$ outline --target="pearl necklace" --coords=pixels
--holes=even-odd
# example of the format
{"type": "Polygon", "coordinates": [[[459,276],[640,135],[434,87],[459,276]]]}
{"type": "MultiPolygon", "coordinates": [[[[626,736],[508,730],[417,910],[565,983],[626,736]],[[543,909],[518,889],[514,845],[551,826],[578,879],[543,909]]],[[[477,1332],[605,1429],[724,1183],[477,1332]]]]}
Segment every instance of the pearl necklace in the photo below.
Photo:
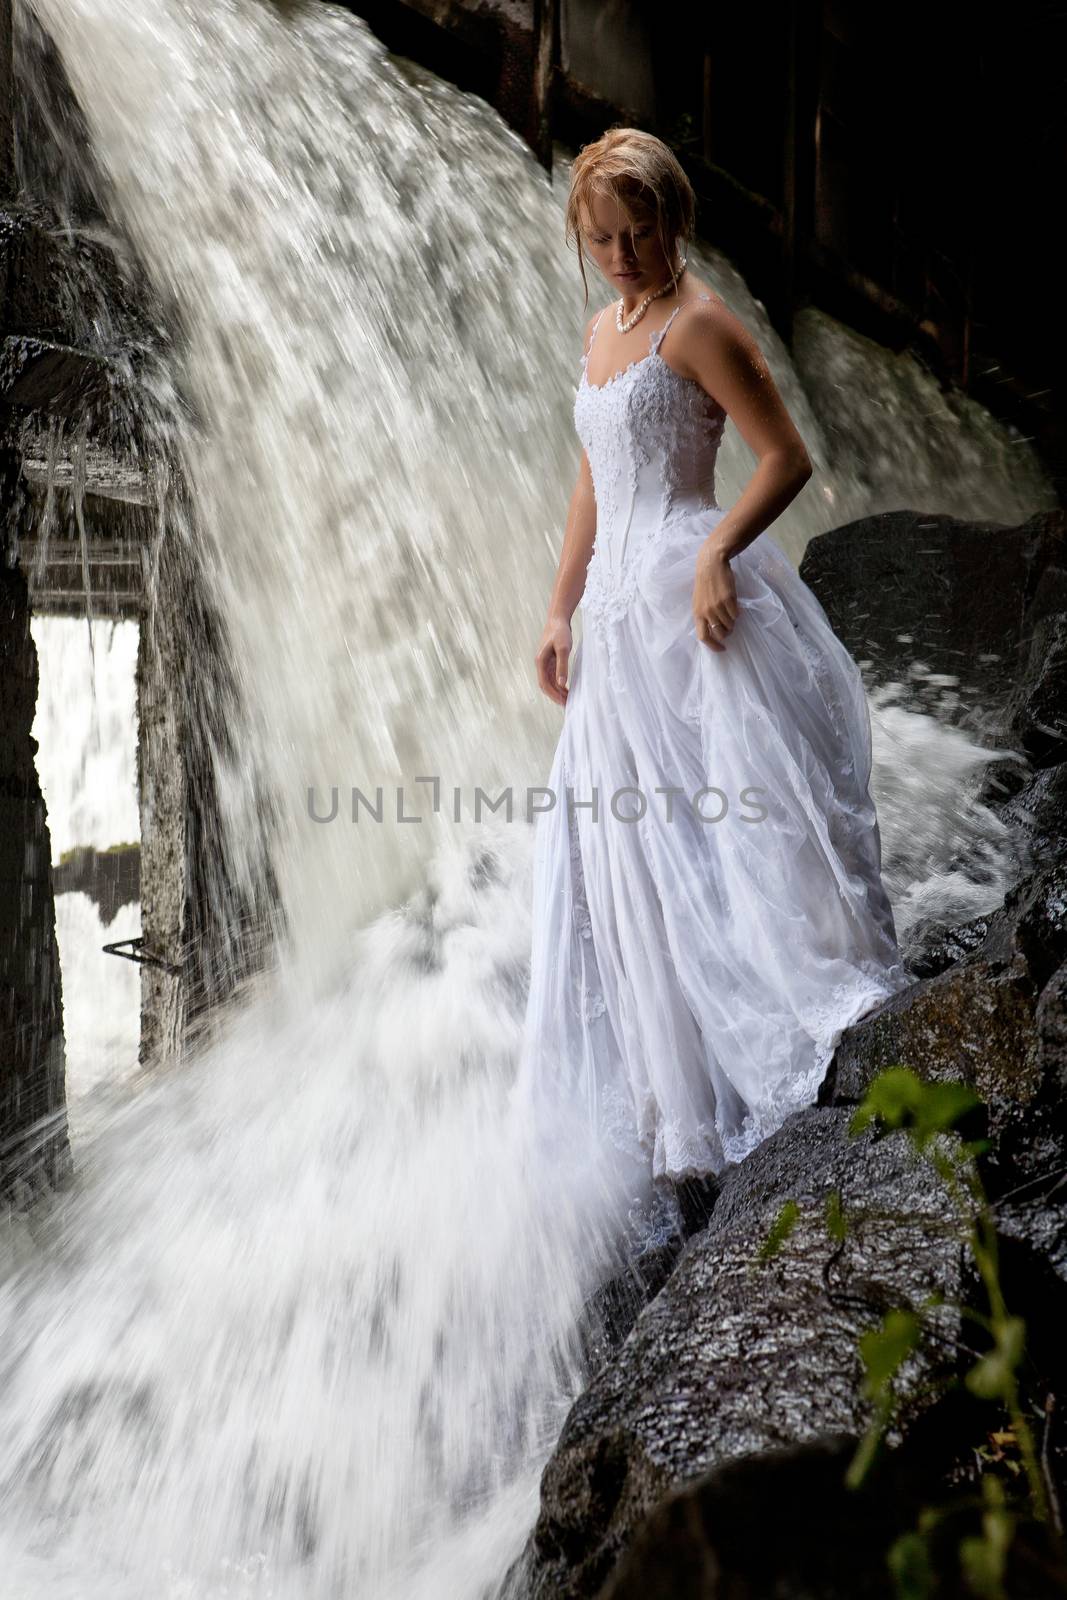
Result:
{"type": "Polygon", "coordinates": [[[649,293],[640,303],[624,322],[622,314],[623,298],[619,299],[616,308],[616,327],[621,334],[630,330],[641,318],[645,313],[650,303],[654,300],[669,292],[676,286],[679,274],[675,273],[666,284],[656,291],[649,293]]]}

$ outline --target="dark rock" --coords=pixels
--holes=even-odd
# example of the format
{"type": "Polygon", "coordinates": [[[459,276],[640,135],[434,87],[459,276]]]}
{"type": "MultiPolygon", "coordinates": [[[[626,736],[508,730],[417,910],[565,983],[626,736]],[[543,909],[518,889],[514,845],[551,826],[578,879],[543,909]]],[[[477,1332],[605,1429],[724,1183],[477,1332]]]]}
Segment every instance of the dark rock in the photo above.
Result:
{"type": "Polygon", "coordinates": [[[1000,807],[999,814],[1027,843],[1029,860],[1034,868],[1067,857],[1067,762],[1035,772],[1029,781],[1000,807]]]}
{"type": "MultiPolygon", "coordinates": [[[[707,1230],[689,1242],[665,1288],[641,1314],[621,1350],[573,1407],[542,1480],[541,1512],[526,1560],[529,1593],[564,1600],[598,1593],[641,1521],[661,1495],[724,1462],[833,1433],[860,1434],[867,1420],[867,1402],[861,1397],[857,1335],[890,1307],[914,1305],[936,1290],[953,1297],[959,1282],[959,1249],[943,1228],[947,1197],[927,1166],[916,1163],[906,1139],[849,1139],[847,1111],[813,1109],[794,1116],[739,1167],[728,1170],[707,1230]],[[787,1196],[799,1205],[798,1220],[774,1260],[758,1264],[759,1249],[787,1196]],[[852,1221],[846,1239],[835,1243],[827,1230],[823,1207],[835,1189],[852,1221]],[[868,1209],[879,1214],[874,1226],[862,1220],[868,1209]]],[[[955,1314],[944,1312],[943,1347],[913,1357],[904,1393],[903,1414],[920,1410],[919,1387],[953,1350],[955,1314]]]]}
{"type": "Polygon", "coordinates": [[[1036,987],[1042,989],[1067,955],[1067,861],[1056,863],[1033,875],[1009,892],[1000,911],[991,920],[989,932],[980,952],[982,958],[1000,971],[1011,966],[1025,968],[1036,987]]]}
{"type": "Polygon", "coordinates": [[[854,1103],[861,1099],[874,1076],[884,1068],[902,1061],[930,1080],[963,1079],[996,1109],[1005,1102],[1031,1107],[1062,1094],[1062,1086],[1044,1079],[1032,1049],[1039,996],[1055,970],[1067,956],[1067,866],[1064,862],[1037,872],[1009,893],[976,949],[951,967],[904,990],[844,1036],[819,1096],[824,1104],[854,1103]]]}
{"type": "MultiPolygon", "coordinates": [[[[1038,871],[1008,895],[976,950],[942,973],[903,992],[844,1036],[820,1095],[823,1104],[848,1105],[861,1099],[874,1076],[883,1068],[901,1061],[928,1079],[960,1079],[972,1085],[986,1104],[986,1127],[991,1147],[980,1163],[983,1179],[996,1211],[998,1231],[1031,1253],[1023,1278],[1033,1284],[1047,1269],[1067,1281],[1067,862],[1038,871]]],[[[1038,1312],[1029,1319],[1034,1327],[1042,1320],[1043,1292],[1027,1292],[1038,1312]]]]}
{"type": "Polygon", "coordinates": [[[892,1471],[893,1458],[861,1493],[847,1490],[843,1480],[857,1441],[845,1434],[782,1450],[759,1453],[725,1464],[665,1497],[640,1527],[624,1560],[602,1591],[600,1600],[743,1600],[788,1596],[793,1600],[862,1600],[893,1596],[894,1590],[884,1553],[902,1527],[917,1516],[920,1504],[913,1484],[892,1471]]]}
{"type": "Polygon", "coordinates": [[[722,1188],[725,1174],[714,1175],[709,1174],[698,1177],[692,1176],[681,1181],[675,1186],[686,1238],[700,1231],[707,1225],[722,1188]]]}
{"type": "Polygon", "coordinates": [[[632,1329],[642,1309],[655,1298],[670,1277],[685,1242],[680,1236],[643,1251],[621,1272],[612,1277],[596,1291],[584,1308],[577,1333],[585,1370],[591,1374],[598,1372],[619,1348],[632,1329]]]}
{"type": "Polygon", "coordinates": [[[1007,710],[1009,732],[1036,767],[1052,766],[1067,759],[1067,614],[1061,612],[1042,619],[1034,628],[1028,659],[1019,684],[1010,699],[1007,710]]]}
{"type": "MultiPolygon", "coordinates": [[[[1013,1117],[1004,1129],[988,1166],[992,1170],[999,1233],[1025,1245],[1067,1283],[1067,1140],[1065,1096],[1067,1089],[1067,962],[1047,982],[1035,1009],[1031,1054],[1034,1076],[1044,1090],[1043,1101],[1035,1113],[1013,1117]]],[[[1061,1318],[1057,1331],[1065,1324],[1061,1318]]]]}
{"type": "Polygon", "coordinates": [[[33,204],[20,203],[0,210],[0,274],[5,285],[4,308],[4,333],[27,333],[43,338],[63,340],[69,331],[66,308],[65,265],[63,248],[50,224],[55,220],[33,204]]]}
{"type": "MultiPolygon", "coordinates": [[[[888,1566],[887,1551],[899,1536],[915,1527],[924,1506],[940,1500],[935,1483],[922,1495],[923,1464],[901,1450],[884,1457],[859,1491],[846,1488],[843,1479],[856,1442],[848,1436],[833,1436],[793,1448],[757,1454],[725,1464],[665,1497],[639,1528],[629,1551],[601,1592],[598,1600],[878,1600],[900,1595],[888,1566]]],[[[1046,1530],[1027,1524],[1015,1537],[1007,1572],[1007,1592],[1014,1600],[1044,1600],[1063,1591],[1066,1574],[1046,1530]]],[[[962,1535],[978,1532],[974,1512],[949,1518],[931,1535],[930,1565],[939,1578],[938,1595],[961,1594],[957,1545],[962,1535]]]]}
{"type": "Polygon", "coordinates": [[[953,718],[992,744],[1016,747],[1048,764],[1063,758],[1062,700],[1064,671],[1059,616],[1067,611],[1067,559],[1063,553],[1067,515],[1061,509],[1037,514],[1018,527],[960,521],[952,517],[902,510],[869,517],[819,536],[808,543],[799,572],[819,598],[837,632],[875,685],[908,680],[912,663],[921,662],[934,674],[950,674],[959,680],[960,704],[953,718]]]}
{"type": "Polygon", "coordinates": [[[967,923],[947,928],[932,920],[911,930],[906,964],[910,972],[918,978],[933,977],[980,948],[988,932],[990,917],[982,914],[967,923]]]}
{"type": "Polygon", "coordinates": [[[678,1231],[661,1243],[646,1247],[628,1261],[624,1269],[598,1289],[585,1308],[579,1334],[587,1370],[594,1374],[622,1344],[643,1308],[655,1298],[669,1278],[686,1241],[707,1226],[724,1180],[724,1174],[690,1177],[672,1186],[678,1221],[678,1231]]]}
{"type": "Polygon", "coordinates": [[[6,403],[78,416],[93,402],[108,395],[108,367],[100,357],[35,337],[11,335],[0,346],[0,398],[6,403]]]}

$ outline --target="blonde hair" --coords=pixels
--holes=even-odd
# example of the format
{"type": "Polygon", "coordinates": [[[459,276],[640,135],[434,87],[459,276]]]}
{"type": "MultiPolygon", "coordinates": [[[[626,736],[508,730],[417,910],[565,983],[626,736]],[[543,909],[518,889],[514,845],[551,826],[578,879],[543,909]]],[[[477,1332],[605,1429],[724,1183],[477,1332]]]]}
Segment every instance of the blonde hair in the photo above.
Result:
{"type": "Polygon", "coordinates": [[[565,210],[565,241],[576,245],[587,307],[589,296],[581,239],[580,208],[590,211],[593,195],[610,196],[628,210],[637,209],[654,215],[659,239],[668,263],[679,240],[690,241],[695,221],[696,201],[692,185],[673,151],[659,138],[641,129],[616,125],[608,129],[599,139],[581,147],[571,166],[571,182],[565,210]]]}

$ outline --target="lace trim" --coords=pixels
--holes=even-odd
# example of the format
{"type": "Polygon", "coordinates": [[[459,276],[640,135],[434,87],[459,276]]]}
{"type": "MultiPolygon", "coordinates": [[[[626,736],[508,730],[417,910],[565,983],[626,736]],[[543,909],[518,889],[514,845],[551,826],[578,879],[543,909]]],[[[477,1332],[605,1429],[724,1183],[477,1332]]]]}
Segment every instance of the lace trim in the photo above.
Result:
{"type": "Polygon", "coordinates": [[[724,1165],[742,1162],[794,1112],[813,1105],[833,1055],[845,1031],[914,980],[899,963],[886,969],[868,961],[858,963],[859,976],[834,985],[803,1024],[814,1040],[812,1064],[806,1072],[779,1085],[763,1105],[749,1109],[739,1128],[727,1128],[718,1117],[693,1124],[679,1118],[663,1119],[654,1096],[647,1093],[639,1110],[632,1093],[607,1084],[600,1094],[600,1131],[619,1152],[650,1170],[653,1179],[669,1178],[673,1181],[720,1171],[724,1165]]]}
{"type": "Polygon", "coordinates": [[[603,632],[607,624],[620,622],[630,608],[636,595],[637,579],[637,557],[632,558],[624,567],[621,574],[615,578],[606,567],[606,563],[598,546],[595,543],[587,570],[585,590],[582,599],[582,612],[603,632]]]}
{"type": "MultiPolygon", "coordinates": [[[[600,322],[608,307],[602,308],[593,325],[588,348],[582,355],[580,359],[583,375],[583,381],[588,388],[597,391],[608,388],[634,368],[658,354],[659,346],[675,317],[684,306],[680,303],[670,314],[663,327],[650,333],[650,350],[644,356],[637,358],[599,384],[590,383],[586,376],[588,361],[600,322]]],[[[708,300],[713,297],[708,294],[700,294],[697,298],[701,300],[708,300]]]]}

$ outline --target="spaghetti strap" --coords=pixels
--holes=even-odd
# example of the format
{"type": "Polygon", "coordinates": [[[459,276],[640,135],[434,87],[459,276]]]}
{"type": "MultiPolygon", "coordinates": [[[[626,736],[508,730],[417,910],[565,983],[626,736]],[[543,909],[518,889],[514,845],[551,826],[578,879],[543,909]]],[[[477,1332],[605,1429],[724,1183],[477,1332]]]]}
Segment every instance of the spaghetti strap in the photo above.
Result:
{"type": "Polygon", "coordinates": [[[602,307],[593,324],[588,347],[582,355],[581,360],[583,367],[587,364],[588,358],[595,340],[597,330],[601,319],[605,311],[609,307],[602,307]]]}
{"type": "Polygon", "coordinates": [[[657,352],[664,336],[670,327],[674,319],[683,308],[683,303],[679,303],[670,314],[663,326],[652,333],[650,339],[651,349],[653,353],[657,352]]]}

